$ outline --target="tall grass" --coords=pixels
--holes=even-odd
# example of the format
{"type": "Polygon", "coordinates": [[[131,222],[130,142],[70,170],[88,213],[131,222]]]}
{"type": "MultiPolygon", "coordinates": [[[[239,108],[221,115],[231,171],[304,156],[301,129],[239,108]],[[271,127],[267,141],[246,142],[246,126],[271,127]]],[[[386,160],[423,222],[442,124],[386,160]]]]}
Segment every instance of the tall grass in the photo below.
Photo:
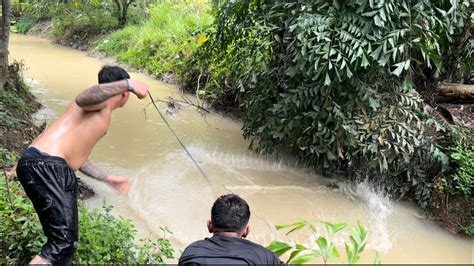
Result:
{"type": "Polygon", "coordinates": [[[200,0],[185,4],[181,3],[158,3],[149,7],[150,18],[144,24],[129,26],[112,34],[97,43],[97,50],[108,56],[113,56],[135,68],[144,68],[151,74],[158,76],[168,73],[178,73],[186,57],[190,56],[205,38],[203,36],[204,30],[212,24],[212,16],[207,13],[208,6],[207,1],[200,0]]]}

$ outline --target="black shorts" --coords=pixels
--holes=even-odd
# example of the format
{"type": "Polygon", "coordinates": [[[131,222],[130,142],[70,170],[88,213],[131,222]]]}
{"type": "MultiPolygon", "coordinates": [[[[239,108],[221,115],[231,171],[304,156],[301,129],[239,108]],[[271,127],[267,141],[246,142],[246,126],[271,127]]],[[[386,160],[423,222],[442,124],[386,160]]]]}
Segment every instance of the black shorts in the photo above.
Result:
{"type": "Polygon", "coordinates": [[[66,162],[63,158],[49,155],[40,151],[33,147],[29,147],[23,154],[17,165],[17,175],[27,195],[32,202],[43,228],[44,233],[48,239],[46,244],[42,248],[40,256],[55,264],[60,263],[66,263],[71,260],[76,248],[79,234],[78,231],[77,186],[77,179],[73,170],[69,168],[66,162]]]}

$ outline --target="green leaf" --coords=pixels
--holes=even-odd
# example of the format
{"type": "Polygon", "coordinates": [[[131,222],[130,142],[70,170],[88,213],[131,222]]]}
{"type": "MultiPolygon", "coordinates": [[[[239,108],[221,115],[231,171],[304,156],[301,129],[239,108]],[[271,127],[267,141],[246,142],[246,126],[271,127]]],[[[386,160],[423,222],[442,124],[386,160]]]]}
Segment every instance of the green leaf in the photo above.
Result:
{"type": "Polygon", "coordinates": [[[327,248],[328,243],[327,242],[326,238],[321,236],[322,237],[319,237],[316,241],[316,242],[321,249],[322,250],[326,250],[327,248]]]}
{"type": "Polygon", "coordinates": [[[284,242],[276,241],[272,241],[268,247],[267,245],[267,249],[268,249],[279,256],[283,255],[283,254],[292,249],[292,246],[284,242]]]}
{"type": "Polygon", "coordinates": [[[401,62],[394,65],[395,67],[396,65],[396,69],[393,72],[392,70],[392,74],[397,75],[395,76],[400,76],[400,75],[402,72],[405,66],[405,62],[401,62]]]}
{"type": "Polygon", "coordinates": [[[291,224],[277,225],[275,226],[277,230],[280,230],[285,228],[292,227],[299,225],[304,221],[302,220],[300,220],[296,222],[291,224]]]}
{"type": "Polygon", "coordinates": [[[328,73],[327,72],[325,79],[324,85],[327,86],[329,86],[331,84],[331,80],[328,73]]]}
{"type": "Polygon", "coordinates": [[[383,46],[384,45],[379,45],[372,53],[371,55],[374,60],[378,60],[382,50],[383,46]]]}
{"type": "Polygon", "coordinates": [[[288,235],[294,232],[298,231],[307,225],[305,224],[301,224],[297,226],[296,226],[286,233],[286,235],[288,235]]]}
{"type": "Polygon", "coordinates": [[[375,112],[381,105],[378,103],[380,102],[376,100],[371,97],[369,97],[369,105],[375,112]]]}
{"type": "Polygon", "coordinates": [[[405,61],[404,69],[407,70],[408,70],[408,69],[410,66],[410,59],[409,59],[405,61]]]}
{"type": "Polygon", "coordinates": [[[330,255],[328,259],[332,258],[336,258],[340,256],[338,251],[336,247],[337,246],[332,246],[329,254],[330,255]]]}
{"type": "Polygon", "coordinates": [[[348,264],[354,264],[353,261],[353,253],[348,244],[347,243],[343,244],[345,245],[345,249],[348,259],[348,264]]]}
{"type": "Polygon", "coordinates": [[[296,249],[298,250],[293,250],[295,251],[291,252],[290,256],[286,262],[286,264],[288,264],[292,263],[292,259],[296,257],[297,255],[303,251],[305,250],[301,249],[296,249]]]}
{"type": "Polygon", "coordinates": [[[378,14],[378,10],[372,10],[374,11],[367,12],[362,14],[362,16],[372,17],[373,16],[377,14],[378,14]]]}
{"type": "Polygon", "coordinates": [[[374,261],[374,265],[381,265],[381,260],[379,252],[377,250],[374,261]]]}
{"type": "Polygon", "coordinates": [[[363,240],[365,239],[367,235],[367,231],[365,227],[358,221],[358,227],[360,234],[360,239],[363,240]]]}
{"type": "Polygon", "coordinates": [[[362,61],[361,66],[365,68],[369,65],[368,59],[367,58],[365,54],[366,53],[362,54],[362,61]]]}
{"type": "Polygon", "coordinates": [[[333,224],[334,232],[335,233],[336,233],[344,229],[349,225],[345,223],[336,223],[338,224],[333,224]]]}
{"type": "Polygon", "coordinates": [[[316,251],[313,251],[312,253],[299,256],[294,258],[291,262],[291,264],[303,264],[312,261],[320,256],[320,253],[316,251]]]}
{"type": "Polygon", "coordinates": [[[285,74],[290,77],[294,77],[296,75],[297,71],[296,67],[290,67],[286,69],[285,74]]]}

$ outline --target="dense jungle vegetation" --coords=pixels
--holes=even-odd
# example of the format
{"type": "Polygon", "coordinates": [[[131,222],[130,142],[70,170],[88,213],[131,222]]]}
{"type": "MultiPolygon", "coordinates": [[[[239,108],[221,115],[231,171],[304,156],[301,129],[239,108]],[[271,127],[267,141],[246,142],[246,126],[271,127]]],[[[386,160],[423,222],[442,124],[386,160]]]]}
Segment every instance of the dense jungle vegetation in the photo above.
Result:
{"type": "Polygon", "coordinates": [[[206,1],[94,0],[42,1],[27,0],[12,2],[13,24],[12,31],[33,34],[47,34],[58,42],[115,57],[120,61],[164,79],[177,81],[183,89],[191,92],[215,109],[236,114],[242,119],[244,136],[252,141],[251,148],[261,153],[289,153],[325,174],[336,173],[357,180],[368,180],[397,199],[412,200],[429,216],[433,217],[452,232],[472,235],[474,231],[472,190],[474,185],[474,79],[473,2],[467,0],[401,1],[369,0],[310,0],[290,1],[276,0],[206,1]],[[451,93],[443,92],[446,85],[451,93]]]}

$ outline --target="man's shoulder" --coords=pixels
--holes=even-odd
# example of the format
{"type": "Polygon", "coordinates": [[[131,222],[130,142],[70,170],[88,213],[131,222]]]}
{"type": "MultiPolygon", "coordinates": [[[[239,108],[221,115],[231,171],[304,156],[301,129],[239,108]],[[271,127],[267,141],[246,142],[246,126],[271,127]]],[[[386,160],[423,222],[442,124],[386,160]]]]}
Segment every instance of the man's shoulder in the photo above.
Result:
{"type": "Polygon", "coordinates": [[[192,249],[198,247],[208,246],[209,244],[208,238],[200,240],[198,240],[191,243],[185,248],[184,252],[186,252],[186,250],[192,249]]]}
{"type": "Polygon", "coordinates": [[[247,246],[246,248],[249,252],[246,254],[254,254],[252,255],[253,261],[257,264],[269,264],[273,265],[277,264],[278,265],[282,264],[282,263],[276,254],[272,252],[263,246],[257,243],[250,241],[251,240],[242,239],[242,242],[247,246]]]}

